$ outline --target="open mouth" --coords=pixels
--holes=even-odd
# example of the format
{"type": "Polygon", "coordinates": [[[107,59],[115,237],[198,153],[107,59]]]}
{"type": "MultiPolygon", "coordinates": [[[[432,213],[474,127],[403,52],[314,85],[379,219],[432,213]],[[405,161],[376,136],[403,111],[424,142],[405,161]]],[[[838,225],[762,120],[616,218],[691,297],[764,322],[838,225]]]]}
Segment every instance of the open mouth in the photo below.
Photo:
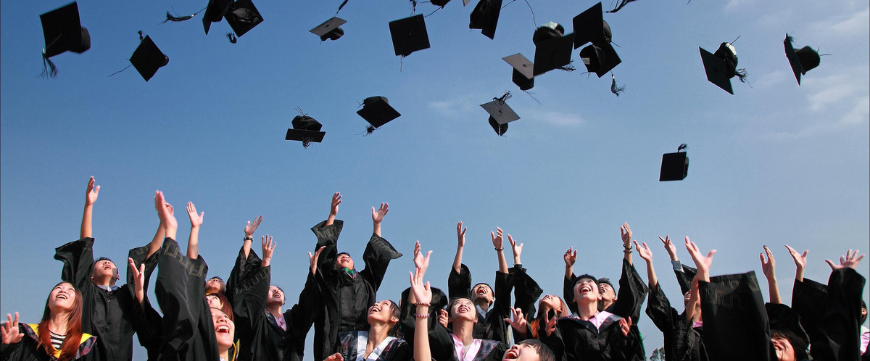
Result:
{"type": "Polygon", "coordinates": [[[378,307],[374,306],[369,309],[369,313],[371,314],[380,312],[380,309],[378,307]]]}
{"type": "Polygon", "coordinates": [[[584,285],[580,287],[580,292],[583,293],[590,292],[592,291],[592,287],[588,285],[584,285]]]}
{"type": "Polygon", "coordinates": [[[69,299],[69,296],[67,294],[63,293],[59,293],[56,295],[56,299],[65,299],[63,300],[69,299]]]}
{"type": "Polygon", "coordinates": [[[509,360],[517,359],[519,356],[518,352],[515,348],[511,348],[503,355],[503,359],[511,359],[509,360]]]}
{"type": "Polygon", "coordinates": [[[478,295],[485,295],[487,291],[486,290],[485,288],[480,288],[477,292],[478,295]]]}
{"type": "Polygon", "coordinates": [[[215,328],[215,332],[217,333],[228,334],[230,333],[230,329],[229,326],[225,325],[222,325],[215,328]]]}

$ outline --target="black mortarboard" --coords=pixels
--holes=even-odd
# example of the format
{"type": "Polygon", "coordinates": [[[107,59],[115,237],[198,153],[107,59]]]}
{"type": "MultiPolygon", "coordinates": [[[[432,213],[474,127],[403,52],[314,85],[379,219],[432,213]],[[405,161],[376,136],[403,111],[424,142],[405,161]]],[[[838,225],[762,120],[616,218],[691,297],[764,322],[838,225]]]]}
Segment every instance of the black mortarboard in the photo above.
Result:
{"type": "Polygon", "coordinates": [[[310,32],[316,35],[320,36],[322,42],[328,39],[332,40],[336,40],[344,35],[344,31],[339,27],[348,21],[337,17],[333,17],[325,22],[310,30],[310,32]]]}
{"type": "Polygon", "coordinates": [[[573,18],[573,27],[575,35],[574,42],[574,50],[589,42],[599,46],[611,42],[612,34],[608,23],[603,20],[602,7],[601,3],[599,2],[573,18]]]}
{"type": "Polygon", "coordinates": [[[263,18],[256,8],[251,0],[237,0],[232,5],[230,9],[225,15],[227,21],[237,36],[240,37],[252,29],[259,24],[263,22],[263,18]]]}
{"type": "Polygon", "coordinates": [[[44,57],[47,58],[60,54],[66,51],[70,51],[78,53],[82,53],[90,48],[90,36],[88,30],[81,26],[78,8],[76,1],[62,7],[40,15],[45,41],[44,57]]]}
{"type": "Polygon", "coordinates": [[[208,34],[210,26],[212,22],[220,22],[225,15],[233,4],[233,0],[209,0],[208,4],[206,8],[205,13],[203,17],[203,22],[205,33],[208,34]]]}
{"type": "Polygon", "coordinates": [[[571,63],[572,47],[574,40],[574,33],[563,36],[542,40],[536,47],[533,74],[536,76],[547,72],[554,69],[566,66],[571,63]]]}
{"type": "Polygon", "coordinates": [[[520,119],[520,117],[506,104],[506,100],[511,96],[508,92],[500,98],[494,98],[493,101],[480,105],[490,116],[488,120],[490,124],[499,136],[503,135],[507,131],[508,123],[520,119]]]}
{"type": "Polygon", "coordinates": [[[593,45],[588,45],[580,51],[580,56],[588,72],[595,72],[599,78],[601,77],[610,71],[616,66],[621,63],[621,60],[610,43],[606,43],[601,46],[593,45]]]}
{"type": "Polygon", "coordinates": [[[388,98],[381,96],[367,97],[363,103],[363,108],[356,112],[370,124],[369,133],[373,130],[399,117],[401,115],[396,110],[389,105],[388,98]]]}
{"type": "Polygon", "coordinates": [[[734,76],[733,74],[729,75],[734,70],[728,71],[734,67],[729,67],[725,59],[718,57],[702,48],[699,48],[703,64],[708,81],[718,86],[727,92],[733,95],[733,91],[731,85],[730,78],[734,76]]]}
{"type": "Polygon", "coordinates": [[[667,153],[663,155],[661,164],[660,177],[660,181],[667,181],[682,180],[687,176],[687,172],[689,165],[689,160],[686,152],[679,152],[687,147],[685,144],[681,144],[676,153],[667,153]]]}
{"type": "Polygon", "coordinates": [[[502,0],[480,0],[471,14],[469,26],[470,29],[481,29],[481,33],[491,39],[494,39],[494,37],[502,4],[502,0]]]}
{"type": "Polygon", "coordinates": [[[431,3],[436,6],[443,8],[450,0],[431,0],[431,3]]]}
{"type": "Polygon", "coordinates": [[[527,90],[534,87],[534,64],[526,58],[520,53],[502,58],[513,67],[512,78],[513,83],[520,87],[521,90],[527,90]]]}
{"type": "Polygon", "coordinates": [[[320,131],[322,125],[313,118],[307,115],[300,115],[302,116],[297,116],[291,121],[293,128],[288,130],[285,137],[285,140],[303,141],[303,146],[307,148],[310,142],[321,142],[325,136],[325,132],[320,131]]]}
{"type": "Polygon", "coordinates": [[[541,26],[536,29],[533,35],[533,43],[537,46],[542,41],[556,38],[560,37],[564,35],[564,27],[557,23],[553,22],[549,22],[541,26]]]}
{"type": "Polygon", "coordinates": [[[156,45],[149,36],[145,36],[129,60],[143,78],[147,81],[151,79],[159,68],[168,64],[169,60],[168,56],[162,53],[160,49],[156,45]]]}
{"type": "Polygon", "coordinates": [[[795,50],[792,43],[793,38],[787,34],[783,42],[786,55],[788,59],[796,79],[800,86],[801,75],[805,75],[806,72],[816,67],[820,64],[820,57],[819,53],[808,46],[795,50]]]}
{"type": "Polygon", "coordinates": [[[419,14],[410,17],[393,21],[389,23],[390,30],[395,53],[398,56],[407,56],[416,51],[430,48],[429,40],[423,15],[419,14]]]}

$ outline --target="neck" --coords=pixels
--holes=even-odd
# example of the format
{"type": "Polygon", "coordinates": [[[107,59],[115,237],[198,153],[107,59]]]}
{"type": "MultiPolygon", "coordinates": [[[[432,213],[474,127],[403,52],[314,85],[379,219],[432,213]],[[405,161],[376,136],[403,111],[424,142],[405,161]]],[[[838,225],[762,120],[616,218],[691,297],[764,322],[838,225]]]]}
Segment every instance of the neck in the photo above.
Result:
{"type": "Polygon", "coordinates": [[[103,278],[93,277],[92,278],[92,282],[97,285],[99,286],[110,287],[112,284],[112,277],[103,278]]]}
{"type": "Polygon", "coordinates": [[[368,332],[367,345],[367,351],[369,352],[386,339],[388,335],[390,329],[389,324],[383,324],[380,323],[371,325],[368,332]]]}
{"type": "Polygon", "coordinates": [[[583,300],[577,301],[578,309],[578,316],[584,320],[588,320],[592,318],[598,311],[597,302],[582,302],[583,300]]]}
{"type": "Polygon", "coordinates": [[[230,361],[229,356],[229,350],[227,349],[228,350],[218,351],[220,352],[220,356],[223,360],[230,361]]]}
{"type": "Polygon", "coordinates": [[[52,314],[51,318],[49,321],[48,326],[50,331],[59,334],[65,335],[67,332],[68,325],[70,314],[66,312],[58,312],[52,314]]]}
{"type": "Polygon", "coordinates": [[[601,300],[599,303],[599,310],[604,310],[609,307],[613,304],[613,301],[605,300],[601,300]]]}
{"type": "Polygon", "coordinates": [[[275,303],[277,304],[271,305],[267,305],[266,309],[269,312],[276,318],[281,317],[283,317],[282,306],[282,305],[275,303]]]}
{"type": "Polygon", "coordinates": [[[478,299],[474,301],[475,305],[480,306],[482,309],[487,310],[488,310],[491,304],[492,303],[483,298],[478,298],[478,299]]]}
{"type": "Polygon", "coordinates": [[[466,346],[470,345],[473,341],[473,327],[474,323],[466,320],[453,320],[453,334],[466,346]]]}

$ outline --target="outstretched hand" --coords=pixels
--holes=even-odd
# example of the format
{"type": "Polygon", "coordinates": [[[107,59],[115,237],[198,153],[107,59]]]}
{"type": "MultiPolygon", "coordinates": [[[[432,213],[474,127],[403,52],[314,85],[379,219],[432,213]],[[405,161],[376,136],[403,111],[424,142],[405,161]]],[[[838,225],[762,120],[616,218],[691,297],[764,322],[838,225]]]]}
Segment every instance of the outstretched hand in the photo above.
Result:
{"type": "Polygon", "coordinates": [[[7,314],[7,322],[3,325],[2,330],[2,344],[7,345],[16,343],[20,342],[24,335],[24,334],[19,332],[19,327],[18,325],[19,315],[16,311],[14,321],[10,314],[7,314]]]}
{"type": "Polygon", "coordinates": [[[624,337],[627,337],[630,331],[632,324],[631,318],[630,317],[628,318],[624,318],[619,321],[620,330],[624,337]]]}
{"type": "Polygon", "coordinates": [[[341,202],[341,196],[340,192],[335,192],[332,198],[330,212],[330,216],[334,216],[338,214],[337,213],[339,209],[339,205],[341,202]]]}
{"type": "Polygon", "coordinates": [[[261,237],[263,259],[261,263],[262,267],[266,267],[270,265],[270,262],[272,258],[274,250],[277,244],[276,242],[273,242],[273,237],[267,234],[267,235],[261,237]]]}
{"type": "Polygon", "coordinates": [[[775,278],[775,261],[773,257],[772,253],[769,248],[763,245],[764,253],[759,254],[760,259],[763,273],[768,280],[775,278]],[[765,255],[766,254],[767,258],[765,261],[765,255]]]}
{"type": "Polygon", "coordinates": [[[310,271],[312,274],[316,274],[317,266],[317,262],[322,251],[326,248],[325,246],[321,246],[314,254],[313,256],[311,252],[308,252],[309,262],[310,263],[309,267],[310,271]]]}
{"type": "Polygon", "coordinates": [[[247,221],[247,223],[244,229],[245,236],[248,237],[252,237],[262,221],[263,217],[262,215],[255,217],[253,222],[249,221],[247,221]]]}
{"type": "Polygon", "coordinates": [[[510,234],[508,234],[508,238],[509,242],[511,245],[515,263],[519,264],[520,263],[520,258],[522,250],[523,244],[524,243],[519,243],[518,245],[516,241],[514,241],[514,240],[510,234]]]}
{"type": "Polygon", "coordinates": [[[548,313],[545,317],[546,325],[545,329],[548,336],[552,336],[553,332],[555,332],[557,320],[557,317],[549,318],[549,317],[548,313]]]}
{"type": "Polygon", "coordinates": [[[423,274],[420,269],[415,269],[415,272],[409,272],[410,276],[411,290],[417,300],[418,304],[430,304],[432,297],[432,293],[429,282],[423,283],[423,274]]]}
{"type": "Polygon", "coordinates": [[[566,266],[572,266],[575,264],[577,257],[577,250],[574,250],[573,247],[569,247],[569,248],[565,253],[563,257],[564,260],[566,264],[566,266]]]}
{"type": "Polygon", "coordinates": [[[324,361],[342,361],[344,360],[342,354],[340,353],[336,353],[327,357],[324,361]]]}
{"type": "Polygon", "coordinates": [[[465,241],[465,235],[467,228],[467,227],[463,228],[463,223],[461,220],[457,225],[457,227],[458,247],[460,248],[464,247],[465,241]]]}
{"type": "Polygon", "coordinates": [[[421,252],[421,246],[418,240],[415,245],[414,253],[414,257],[413,261],[416,268],[420,269],[424,275],[427,269],[428,269],[430,256],[432,252],[431,250],[427,252],[426,256],[424,257],[421,252]]]}
{"type": "Polygon", "coordinates": [[[643,259],[648,263],[652,263],[652,253],[650,249],[645,242],[644,242],[640,244],[635,240],[633,242],[638,252],[639,256],[643,259]]]}
{"type": "Polygon", "coordinates": [[[204,216],[204,212],[201,212],[198,216],[195,206],[192,202],[188,202],[187,206],[187,210],[190,220],[192,228],[200,227],[202,225],[204,216]]]}
{"type": "Polygon", "coordinates": [[[174,232],[177,228],[177,223],[172,206],[167,203],[162,192],[158,190],[155,193],[155,206],[161,222],[166,230],[166,236],[174,239],[174,232]],[[170,230],[172,231],[172,235],[170,237],[170,230]]]}
{"type": "Polygon", "coordinates": [[[685,238],[686,247],[692,258],[695,263],[697,269],[699,274],[705,275],[704,281],[708,281],[710,267],[711,267],[713,256],[716,252],[716,250],[709,251],[706,257],[702,254],[695,243],[690,241],[689,237],[685,238]]]}
{"type": "Polygon", "coordinates": [[[497,233],[495,233],[491,232],[492,243],[496,250],[501,249],[503,249],[503,230],[497,227],[497,233]]]}
{"type": "Polygon", "coordinates": [[[137,268],[133,259],[128,257],[129,268],[132,273],[134,281],[135,281],[134,286],[135,295],[139,303],[143,302],[144,296],[144,289],[145,267],[144,263],[137,268]]]}
{"type": "Polygon", "coordinates": [[[802,255],[789,245],[785,245],[791,256],[792,257],[796,267],[802,270],[805,268],[807,259],[808,250],[805,250],[802,255]]]}
{"type": "Polygon", "coordinates": [[[528,324],[521,309],[515,308],[511,308],[511,318],[504,318],[505,322],[509,324],[517,331],[526,336],[527,324],[528,324]]]}
{"type": "Polygon", "coordinates": [[[851,249],[847,251],[845,256],[840,256],[840,264],[836,265],[831,261],[826,259],[825,262],[834,270],[846,268],[856,269],[859,262],[863,259],[864,255],[858,256],[859,251],[855,249],[854,254],[851,249]]]}
{"type": "Polygon", "coordinates": [[[99,185],[95,186],[95,177],[91,176],[88,183],[86,194],[86,205],[91,205],[95,203],[98,197],[98,194],[100,189],[99,185]]]}
{"type": "Polygon", "coordinates": [[[625,248],[627,248],[631,247],[632,233],[632,232],[629,226],[625,221],[622,226],[620,228],[621,238],[623,242],[625,248]]]}
{"type": "Polygon", "coordinates": [[[669,239],[669,235],[666,235],[665,238],[659,237],[668,253],[671,260],[678,260],[677,254],[676,253],[677,251],[675,246],[671,240],[669,239]]]}
{"type": "Polygon", "coordinates": [[[378,224],[381,223],[387,213],[388,213],[389,207],[388,203],[384,202],[386,203],[381,203],[380,207],[379,207],[376,211],[374,207],[372,207],[372,218],[373,222],[378,224]]]}

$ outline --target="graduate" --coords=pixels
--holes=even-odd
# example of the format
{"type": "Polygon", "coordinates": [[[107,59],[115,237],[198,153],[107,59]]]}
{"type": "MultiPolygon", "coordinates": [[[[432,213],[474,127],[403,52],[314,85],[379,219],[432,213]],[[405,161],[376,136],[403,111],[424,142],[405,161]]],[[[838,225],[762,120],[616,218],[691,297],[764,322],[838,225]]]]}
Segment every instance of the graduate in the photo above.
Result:
{"type": "Polygon", "coordinates": [[[313,352],[315,360],[322,360],[340,351],[339,333],[369,329],[367,311],[376,301],[376,295],[391,260],[398,258],[402,255],[385,239],[381,237],[381,224],[389,209],[388,203],[382,203],[378,209],[372,208],[373,232],[363,254],[365,268],[361,271],[357,271],[352,258],[347,252],[337,252],[337,242],[343,226],[343,221],[335,219],[341,200],[341,193],[335,193],[332,198],[330,212],[327,220],[315,225],[312,229],[318,240],[315,251],[323,249],[318,261],[317,268],[321,274],[318,278],[321,296],[314,320],[315,330],[313,352]]]}
{"type": "MultiPolygon", "coordinates": [[[[118,267],[110,259],[101,257],[95,262],[93,254],[92,222],[94,205],[98,197],[100,186],[95,186],[95,180],[92,176],[87,184],[86,199],[80,232],[80,239],[66,244],[57,248],[54,258],[63,262],[61,279],[74,285],[82,293],[82,330],[97,337],[98,341],[93,352],[95,359],[101,361],[133,360],[133,334],[146,326],[145,314],[154,310],[144,310],[140,300],[136,300],[131,271],[127,273],[127,284],[120,286],[114,285],[119,278],[118,267]]],[[[151,242],[147,246],[131,249],[128,256],[134,260],[135,268],[144,263],[145,267],[144,272],[150,276],[158,262],[156,254],[163,236],[162,228],[159,228],[151,242]]]]}
{"type": "MultiPolygon", "coordinates": [[[[411,355],[413,355],[413,341],[416,329],[417,300],[410,287],[408,287],[401,294],[401,301],[399,307],[399,325],[396,333],[398,337],[405,339],[411,350],[411,355]]],[[[448,303],[447,295],[439,289],[432,287],[431,290],[432,296],[431,305],[428,309],[429,318],[427,316],[428,332],[430,335],[434,335],[435,326],[440,323],[440,327],[448,327],[448,313],[444,309],[448,303]]],[[[419,240],[415,245],[413,256],[413,260],[416,268],[428,269],[428,258],[432,251],[428,252],[426,258],[422,255],[419,240]]]]}
{"type": "Polygon", "coordinates": [[[335,354],[331,357],[341,356],[344,360],[355,361],[397,361],[410,360],[412,356],[411,349],[407,342],[403,339],[395,336],[395,332],[399,321],[399,306],[391,300],[384,300],[376,303],[368,309],[367,321],[370,326],[368,330],[359,330],[339,333],[339,338],[341,349],[340,353],[335,354]]]}
{"type": "Polygon", "coordinates": [[[92,350],[96,341],[96,337],[82,331],[83,296],[79,290],[72,284],[68,282],[61,282],[52,289],[47,300],[41,321],[37,324],[19,324],[19,313],[15,313],[14,321],[11,315],[7,314],[7,321],[2,328],[2,344],[0,344],[0,360],[56,360],[60,361],[81,360],[95,360],[92,350]]]}

